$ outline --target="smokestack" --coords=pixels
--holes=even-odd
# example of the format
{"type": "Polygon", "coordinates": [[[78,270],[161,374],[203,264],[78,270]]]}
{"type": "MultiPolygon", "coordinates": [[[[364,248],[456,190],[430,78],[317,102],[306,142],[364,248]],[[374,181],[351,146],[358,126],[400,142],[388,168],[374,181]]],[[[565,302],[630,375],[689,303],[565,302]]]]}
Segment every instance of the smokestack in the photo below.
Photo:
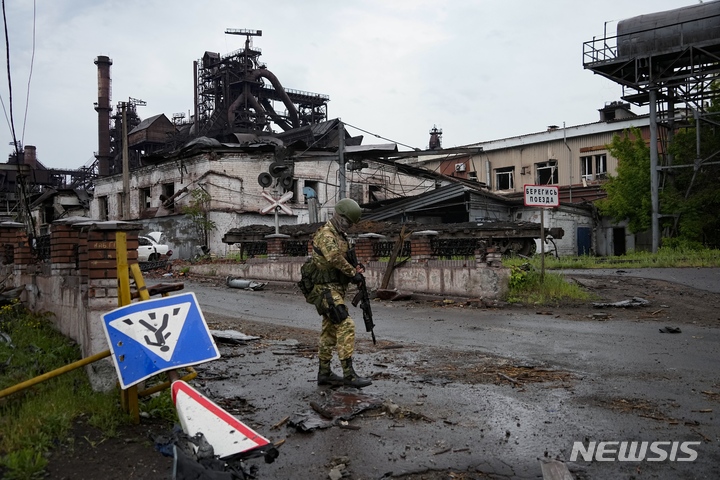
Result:
{"type": "Polygon", "coordinates": [[[98,100],[95,105],[95,109],[98,113],[98,151],[95,156],[98,161],[98,176],[108,176],[110,172],[110,163],[111,159],[110,150],[110,117],[111,87],[110,68],[112,61],[108,56],[97,56],[94,62],[98,68],[98,100]]]}
{"type": "Polygon", "coordinates": [[[29,145],[25,145],[24,150],[24,163],[29,166],[33,169],[37,169],[36,147],[29,145]]]}

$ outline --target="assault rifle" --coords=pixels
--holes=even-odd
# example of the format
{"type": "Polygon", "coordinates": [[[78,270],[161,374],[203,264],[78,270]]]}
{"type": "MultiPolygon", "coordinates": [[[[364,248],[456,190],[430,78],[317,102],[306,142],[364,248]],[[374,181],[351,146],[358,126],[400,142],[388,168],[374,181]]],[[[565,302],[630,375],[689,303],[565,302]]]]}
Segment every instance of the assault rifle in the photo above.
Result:
{"type": "MultiPolygon", "coordinates": [[[[370,301],[365,279],[363,275],[359,274],[361,281],[357,284],[358,290],[351,303],[356,308],[360,303],[360,307],[363,313],[363,320],[365,325],[366,331],[371,333],[373,344],[376,344],[376,340],[374,332],[374,326],[370,301]]],[[[347,259],[351,265],[356,266],[359,264],[354,248],[347,251],[347,259]]]]}

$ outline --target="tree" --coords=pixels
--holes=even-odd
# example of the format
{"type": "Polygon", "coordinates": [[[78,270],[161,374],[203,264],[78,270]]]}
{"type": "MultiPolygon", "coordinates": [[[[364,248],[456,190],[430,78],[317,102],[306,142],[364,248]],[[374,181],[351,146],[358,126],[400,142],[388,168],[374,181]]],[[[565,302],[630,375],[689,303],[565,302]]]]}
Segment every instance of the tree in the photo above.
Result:
{"type": "Polygon", "coordinates": [[[609,175],[608,182],[603,185],[603,189],[607,192],[607,198],[596,202],[601,214],[611,217],[616,222],[628,219],[628,229],[633,233],[643,232],[651,228],[652,213],[650,183],[650,153],[649,148],[642,137],[639,129],[635,128],[624,131],[622,135],[614,135],[611,143],[608,147],[610,154],[618,159],[617,175],[609,175]]]}
{"type": "Polygon", "coordinates": [[[189,216],[196,230],[203,240],[203,245],[208,246],[209,232],[217,228],[216,223],[209,218],[211,199],[210,193],[201,188],[197,188],[191,192],[191,199],[188,205],[182,208],[183,213],[189,216]]]}

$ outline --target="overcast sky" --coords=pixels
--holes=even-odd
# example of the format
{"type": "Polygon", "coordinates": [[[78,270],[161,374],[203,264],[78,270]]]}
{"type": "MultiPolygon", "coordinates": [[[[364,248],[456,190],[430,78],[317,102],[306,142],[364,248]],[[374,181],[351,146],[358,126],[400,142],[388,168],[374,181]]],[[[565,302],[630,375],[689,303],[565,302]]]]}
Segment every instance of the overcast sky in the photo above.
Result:
{"type": "MultiPolygon", "coordinates": [[[[620,100],[620,86],[583,68],[582,43],[603,35],[606,22],[608,34],[614,36],[617,20],[697,4],[698,0],[436,0],[276,1],[216,0],[205,2],[185,0],[37,0],[33,22],[33,0],[5,0],[10,56],[14,126],[18,140],[37,147],[38,159],[49,168],[79,168],[92,162],[97,146],[97,69],[93,60],[100,54],[112,58],[112,106],[131,97],[148,102],[137,110],[142,119],[158,114],[188,113],[193,110],[193,62],[209,51],[225,54],[243,47],[245,37],[225,34],[226,28],[263,30],[262,37],[254,37],[254,46],[262,49],[261,59],[286,88],[330,95],[328,115],[400,144],[426,149],[433,125],[443,130],[443,147],[447,148],[546,130],[548,125],[569,126],[599,121],[598,110],[608,102],[620,100]]],[[[12,151],[7,71],[4,60],[0,93],[5,119],[0,130],[5,151],[3,163],[12,151]]],[[[349,127],[351,135],[365,134],[364,144],[388,142],[349,127]]]]}

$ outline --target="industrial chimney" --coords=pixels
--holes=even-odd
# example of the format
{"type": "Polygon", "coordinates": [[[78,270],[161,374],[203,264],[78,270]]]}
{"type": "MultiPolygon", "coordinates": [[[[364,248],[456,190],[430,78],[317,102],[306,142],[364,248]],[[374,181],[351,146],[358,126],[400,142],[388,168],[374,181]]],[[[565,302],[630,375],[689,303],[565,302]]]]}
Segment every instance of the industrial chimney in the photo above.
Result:
{"type": "Polygon", "coordinates": [[[95,109],[98,113],[98,150],[95,155],[98,162],[98,175],[102,177],[110,174],[111,153],[110,148],[110,119],[111,85],[110,68],[112,61],[108,56],[98,56],[94,61],[98,68],[98,100],[95,104],[95,109]]]}
{"type": "Polygon", "coordinates": [[[24,150],[24,160],[23,160],[25,164],[30,166],[33,170],[37,169],[37,164],[36,147],[31,145],[25,145],[24,150]]]}
{"type": "Polygon", "coordinates": [[[439,129],[434,125],[430,132],[429,149],[433,150],[442,149],[441,144],[442,130],[439,129]]]}

